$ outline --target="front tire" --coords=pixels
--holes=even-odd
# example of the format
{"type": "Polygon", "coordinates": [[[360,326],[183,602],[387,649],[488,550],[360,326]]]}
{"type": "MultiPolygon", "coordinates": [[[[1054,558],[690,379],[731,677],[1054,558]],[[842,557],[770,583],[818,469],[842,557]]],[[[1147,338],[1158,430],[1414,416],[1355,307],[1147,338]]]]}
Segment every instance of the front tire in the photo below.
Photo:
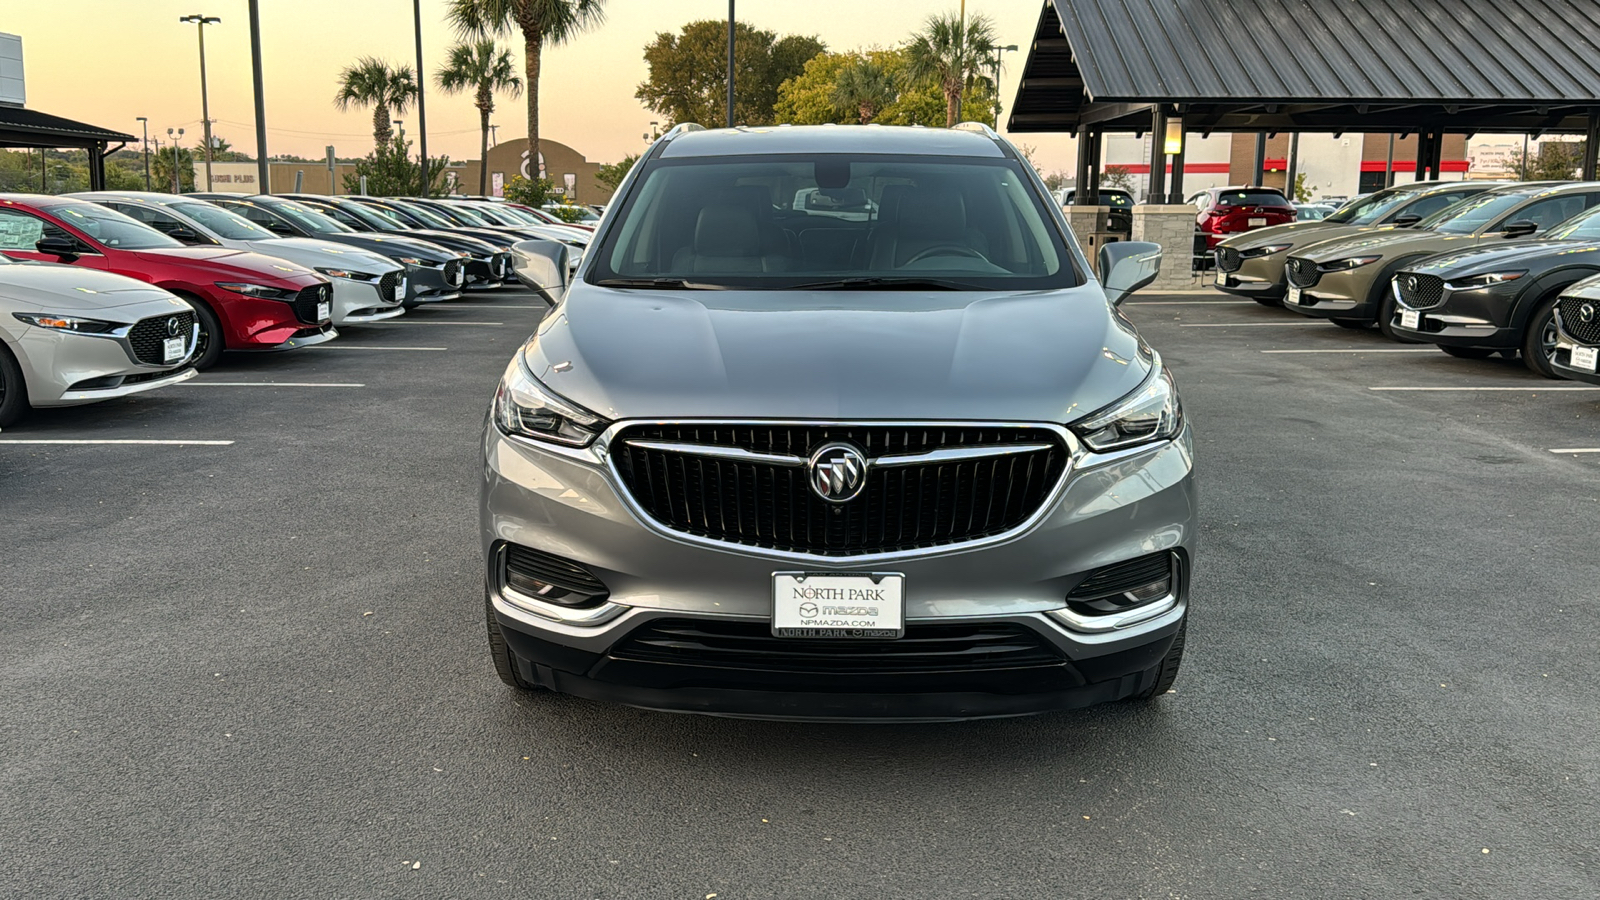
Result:
{"type": "Polygon", "coordinates": [[[0,428],[9,427],[31,408],[28,399],[27,390],[20,367],[7,347],[0,345],[0,428]]]}
{"type": "Polygon", "coordinates": [[[1529,370],[1546,378],[1557,379],[1561,378],[1552,367],[1549,358],[1555,351],[1557,333],[1554,318],[1554,310],[1558,297],[1552,296],[1540,302],[1527,322],[1521,350],[1524,363],[1529,370]]]}
{"type": "Polygon", "coordinates": [[[178,295],[195,310],[200,329],[192,364],[198,370],[206,370],[215,365],[225,348],[225,340],[219,319],[205,302],[189,295],[178,295]]]}
{"type": "Polygon", "coordinates": [[[1367,321],[1355,319],[1334,318],[1329,320],[1334,324],[1342,328],[1353,330],[1367,330],[1370,325],[1367,321]]]}
{"type": "Polygon", "coordinates": [[[1254,296],[1253,299],[1258,303],[1264,306],[1271,307],[1282,307],[1284,304],[1282,298],[1277,298],[1262,296],[1254,296]]]}
{"type": "Polygon", "coordinates": [[[1164,695],[1169,691],[1177,676],[1180,667],[1185,645],[1188,620],[1186,615],[1175,635],[1170,648],[1157,669],[1157,674],[1151,686],[1129,698],[1131,701],[1149,703],[1164,695]]]}
{"type": "Polygon", "coordinates": [[[538,690],[538,686],[525,681],[520,675],[516,666],[515,658],[505,640],[503,632],[495,616],[493,605],[486,592],[485,601],[485,610],[487,633],[493,663],[496,673],[503,683],[520,691],[531,692],[538,690]]]}
{"type": "Polygon", "coordinates": [[[1486,359],[1498,351],[1491,349],[1481,348],[1440,345],[1440,349],[1447,354],[1460,359],[1486,359]]]}

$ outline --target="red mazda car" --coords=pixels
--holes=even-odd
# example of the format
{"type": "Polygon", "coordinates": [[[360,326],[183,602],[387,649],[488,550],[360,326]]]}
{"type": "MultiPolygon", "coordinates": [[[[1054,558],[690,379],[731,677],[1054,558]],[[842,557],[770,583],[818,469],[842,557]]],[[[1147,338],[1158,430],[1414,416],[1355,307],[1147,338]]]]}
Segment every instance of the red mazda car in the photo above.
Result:
{"type": "Polygon", "coordinates": [[[223,350],[281,350],[325,342],[338,336],[331,324],[331,282],[309,269],[261,254],[214,247],[190,247],[127,216],[93,203],[45,195],[0,194],[0,251],[13,257],[70,264],[129,276],[175,293],[195,307],[201,330],[194,357],[197,369],[214,365],[223,350]]]}
{"type": "Polygon", "coordinates": [[[1192,196],[1190,200],[1199,210],[1196,220],[1198,229],[1205,237],[1208,257],[1222,241],[1246,231],[1297,221],[1295,209],[1283,193],[1274,188],[1255,186],[1236,186],[1211,189],[1192,196]]]}

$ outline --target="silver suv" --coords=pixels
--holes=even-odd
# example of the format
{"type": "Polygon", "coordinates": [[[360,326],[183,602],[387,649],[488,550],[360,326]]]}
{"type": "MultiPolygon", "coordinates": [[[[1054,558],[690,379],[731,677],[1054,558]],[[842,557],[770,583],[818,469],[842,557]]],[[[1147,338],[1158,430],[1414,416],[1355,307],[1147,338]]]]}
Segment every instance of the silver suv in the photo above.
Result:
{"type": "MultiPolygon", "coordinates": [[[[907,720],[1014,715],[1166,693],[1182,657],[1196,521],[1191,438],[1171,375],[1115,305],[1156,276],[1159,247],[1125,241],[1102,248],[1098,283],[1041,180],[1008,143],[986,128],[798,127],[710,130],[686,124],[656,142],[623,183],[572,285],[548,284],[562,300],[505,369],[485,431],[481,515],[488,631],[495,667],[505,683],[658,709],[773,718],[907,720]],[[844,218],[795,199],[851,196],[870,216],[844,218]]],[[[565,249],[551,243],[546,278],[561,280],[565,249]]]]}

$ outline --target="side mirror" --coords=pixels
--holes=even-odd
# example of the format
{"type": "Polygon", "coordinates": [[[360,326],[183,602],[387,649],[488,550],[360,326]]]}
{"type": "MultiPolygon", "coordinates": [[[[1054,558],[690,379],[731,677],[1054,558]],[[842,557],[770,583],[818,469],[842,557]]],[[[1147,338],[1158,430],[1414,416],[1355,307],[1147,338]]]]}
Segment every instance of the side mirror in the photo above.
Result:
{"type": "Polygon", "coordinates": [[[1414,213],[1407,213],[1396,217],[1391,223],[1398,228],[1407,228],[1416,224],[1422,220],[1422,216],[1414,213]]]}
{"type": "Polygon", "coordinates": [[[542,239],[532,239],[515,243],[512,248],[513,273],[519,282],[538,293],[552,305],[558,303],[568,286],[569,268],[569,246],[557,241],[542,239]]]}
{"type": "Polygon", "coordinates": [[[69,237],[52,236],[40,238],[35,245],[36,252],[63,257],[76,257],[81,249],[77,241],[69,237]]]}
{"type": "Polygon", "coordinates": [[[1530,220],[1517,220],[1506,225],[1503,231],[1503,237],[1508,239],[1535,234],[1539,230],[1537,224],[1530,220]]]}
{"type": "Polygon", "coordinates": [[[192,229],[182,225],[172,225],[162,229],[167,235],[185,244],[192,245],[210,244],[212,242],[203,237],[192,229]]]}
{"type": "Polygon", "coordinates": [[[294,237],[296,233],[291,227],[284,223],[277,221],[272,221],[265,226],[270,232],[284,236],[294,237]]]}
{"type": "Polygon", "coordinates": [[[1126,300],[1128,296],[1148,285],[1159,275],[1163,249],[1158,244],[1146,242],[1120,241],[1102,245],[1098,255],[1098,266],[1102,284],[1107,300],[1114,306],[1118,306],[1126,300]]]}

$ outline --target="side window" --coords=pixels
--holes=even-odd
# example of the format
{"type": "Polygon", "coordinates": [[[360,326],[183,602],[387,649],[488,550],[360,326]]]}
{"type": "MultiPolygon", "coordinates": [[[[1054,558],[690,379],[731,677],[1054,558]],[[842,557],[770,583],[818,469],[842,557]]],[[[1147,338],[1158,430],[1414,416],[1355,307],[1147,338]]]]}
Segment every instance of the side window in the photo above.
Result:
{"type": "Polygon", "coordinates": [[[111,208],[170,236],[180,231],[192,231],[188,226],[164,211],[141,204],[113,203],[107,205],[111,208]]]}
{"type": "Polygon", "coordinates": [[[16,210],[0,209],[0,251],[9,250],[34,251],[36,242],[44,235],[44,221],[31,215],[16,210]]]}
{"type": "Polygon", "coordinates": [[[1562,196],[1549,197],[1527,205],[1505,217],[1488,231],[1492,232],[1504,230],[1509,223],[1526,220],[1534,222],[1541,233],[1582,211],[1588,206],[1593,204],[1593,195],[1567,194],[1562,196]]]}
{"type": "Polygon", "coordinates": [[[1404,214],[1408,215],[1413,214],[1425,218],[1471,195],[1473,192],[1450,192],[1434,194],[1418,200],[1411,205],[1405,208],[1404,214]]]}
{"type": "Polygon", "coordinates": [[[275,215],[259,207],[253,206],[241,206],[235,207],[229,206],[233,211],[242,215],[250,221],[262,226],[276,233],[286,233],[285,224],[275,215]]]}

